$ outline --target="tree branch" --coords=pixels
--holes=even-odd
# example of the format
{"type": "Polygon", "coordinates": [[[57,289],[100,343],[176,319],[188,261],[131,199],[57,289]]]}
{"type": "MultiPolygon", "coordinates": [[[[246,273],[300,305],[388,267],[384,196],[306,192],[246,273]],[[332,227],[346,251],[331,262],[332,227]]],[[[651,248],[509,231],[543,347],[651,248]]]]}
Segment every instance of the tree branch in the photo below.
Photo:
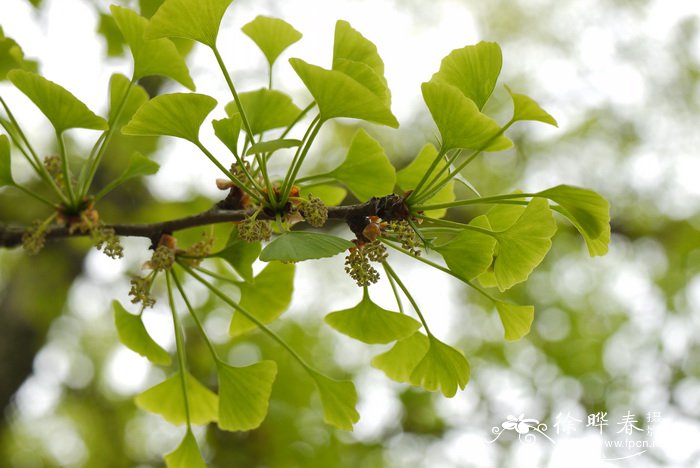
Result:
{"type": "MultiPolygon", "coordinates": [[[[120,236],[148,238],[155,242],[165,233],[171,233],[185,229],[219,223],[239,221],[254,212],[250,210],[228,210],[215,207],[209,210],[193,215],[157,223],[137,224],[119,224],[105,225],[105,227],[114,229],[115,233],[120,236]]],[[[372,216],[378,216],[384,220],[403,219],[410,213],[403,203],[403,197],[392,194],[382,197],[375,197],[364,203],[360,204],[332,207],[328,207],[328,218],[345,221],[356,235],[360,235],[367,222],[365,217],[372,216]]],[[[9,226],[0,224],[0,247],[15,247],[22,244],[22,237],[27,228],[22,226],[9,226]]],[[[68,226],[53,225],[46,230],[46,240],[88,236],[88,234],[77,231],[71,233],[68,226]]],[[[258,219],[275,219],[264,211],[259,214],[258,219]]]]}

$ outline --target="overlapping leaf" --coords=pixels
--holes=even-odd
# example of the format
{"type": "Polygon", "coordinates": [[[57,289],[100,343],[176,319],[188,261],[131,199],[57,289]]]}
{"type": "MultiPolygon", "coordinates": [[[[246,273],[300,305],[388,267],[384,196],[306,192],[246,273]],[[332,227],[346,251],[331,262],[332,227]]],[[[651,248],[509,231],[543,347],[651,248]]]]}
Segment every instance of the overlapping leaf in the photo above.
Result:
{"type": "Polygon", "coordinates": [[[174,93],[157,96],[142,106],[134,115],[128,125],[122,128],[122,133],[129,135],[156,136],[166,135],[182,138],[195,143],[199,142],[199,130],[205,118],[216,107],[216,101],[209,96],[195,93],[174,93]]]}
{"type": "MultiPolygon", "coordinates": [[[[421,150],[415,159],[409,165],[397,172],[397,182],[401,189],[405,191],[414,189],[431,165],[438,153],[436,148],[428,142],[421,150]]],[[[431,198],[424,203],[428,204],[434,204],[450,202],[455,200],[454,186],[454,182],[452,180],[446,185],[431,198]]],[[[437,218],[443,217],[447,211],[446,209],[439,209],[425,212],[426,216],[437,218]]],[[[446,161],[440,161],[437,166],[438,171],[446,165],[446,161]]]]}
{"type": "Polygon", "coordinates": [[[263,421],[267,413],[271,389],[277,373],[277,367],[275,361],[262,361],[246,367],[234,367],[219,362],[217,366],[219,383],[219,415],[218,424],[221,429],[232,431],[247,431],[257,428],[263,421]]]}
{"type": "MultiPolygon", "coordinates": [[[[178,372],[164,381],[136,396],[135,401],[138,406],[147,411],[158,414],[171,423],[177,425],[186,423],[187,419],[181,382],[180,372],[178,372]]],[[[185,378],[191,424],[205,425],[218,419],[218,396],[205,387],[186,371],[185,378]]]]}
{"type": "Polygon", "coordinates": [[[280,19],[259,15],[252,21],[242,27],[242,31],[253,40],[263,53],[267,59],[271,67],[281,53],[291,45],[298,41],[302,38],[302,34],[288,23],[280,19]]]}
{"type": "Polygon", "coordinates": [[[494,270],[499,289],[503,291],[518,283],[525,281],[533,270],[543,259],[551,246],[551,239],[556,231],[556,225],[547,201],[542,198],[533,198],[514,224],[504,231],[496,233],[498,244],[498,254],[495,259],[494,270]]]}
{"type": "MultiPolygon", "coordinates": [[[[240,101],[253,134],[258,134],[272,129],[289,126],[297,117],[301,113],[301,109],[295,105],[290,97],[284,93],[280,91],[263,88],[257,90],[239,94],[240,101]]],[[[240,113],[237,108],[235,102],[230,102],[225,107],[227,114],[232,117],[240,113]]]]}
{"type": "Polygon", "coordinates": [[[330,185],[323,184],[319,185],[300,186],[300,197],[307,198],[310,194],[321,199],[326,206],[336,206],[341,204],[347,195],[347,190],[341,187],[330,185]]]}
{"type": "Polygon", "coordinates": [[[101,190],[96,196],[96,198],[100,198],[128,180],[138,177],[152,175],[157,173],[160,167],[158,163],[149,159],[138,152],[134,152],[125,169],[116,179],[114,179],[101,190]]]}
{"type": "MultiPolygon", "coordinates": [[[[271,262],[257,275],[252,283],[238,283],[241,291],[240,307],[265,324],[271,323],[285,311],[290,304],[292,296],[295,265],[276,262],[271,262]]],[[[238,336],[258,327],[240,312],[235,312],[231,321],[229,332],[231,336],[238,336]]]]}
{"type": "Polygon", "coordinates": [[[384,372],[387,376],[393,380],[404,383],[410,383],[412,372],[427,352],[430,345],[428,337],[420,332],[416,332],[410,336],[399,341],[389,350],[381,354],[374,357],[371,362],[372,366],[384,372]]]}
{"type": "Polygon", "coordinates": [[[396,182],[396,175],[395,170],[386,155],[382,146],[363,129],[359,129],[353,139],[345,159],[340,165],[328,174],[348,187],[353,194],[361,201],[365,201],[374,196],[382,196],[392,193],[396,182]]]}
{"type": "Polygon", "coordinates": [[[509,148],[513,144],[508,138],[501,134],[502,129],[494,120],[479,111],[475,103],[464,95],[458,88],[443,81],[431,81],[422,84],[421,88],[425,102],[428,107],[441,135],[443,148],[448,149],[464,148],[474,150],[499,151],[509,148]]]}
{"type": "Polygon", "coordinates": [[[42,112],[59,134],[70,128],[81,128],[99,130],[106,130],[108,126],[106,121],[92,112],[88,107],[67,90],[55,83],[41,76],[31,72],[16,69],[8,72],[8,77],[12,83],[30,99],[42,112]]]}
{"type": "Polygon", "coordinates": [[[151,19],[151,23],[145,36],[150,39],[164,37],[180,37],[197,41],[209,46],[215,48],[219,29],[222,18],[232,0],[165,0],[151,19]]]}
{"type": "Polygon", "coordinates": [[[253,282],[253,270],[252,265],[257,258],[261,250],[261,246],[260,242],[249,242],[242,240],[238,234],[238,228],[234,225],[228,239],[225,247],[220,251],[211,255],[223,259],[231,265],[234,269],[246,282],[253,282]]]}
{"type": "Polygon", "coordinates": [[[429,345],[428,350],[411,373],[410,381],[411,385],[419,386],[429,391],[435,391],[439,390],[447,397],[453,397],[458,389],[464,389],[469,380],[470,374],[470,367],[468,362],[461,352],[437,339],[432,334],[429,338],[429,345]]]}
{"type": "Polygon", "coordinates": [[[164,456],[167,468],[206,468],[206,465],[204,461],[195,438],[190,429],[188,429],[185,436],[179,446],[173,451],[164,456]]]}
{"type": "Polygon", "coordinates": [[[22,69],[30,71],[36,71],[37,65],[35,61],[28,60],[25,58],[22,50],[15,40],[5,36],[1,26],[0,29],[0,81],[3,81],[6,77],[8,72],[13,69],[22,69]]]}
{"type": "Polygon", "coordinates": [[[548,198],[559,205],[563,214],[568,218],[584,238],[591,256],[604,255],[607,251],[610,238],[610,222],[609,203],[601,196],[592,190],[566,185],[560,185],[538,193],[537,195],[548,198]]]}
{"type": "Polygon", "coordinates": [[[212,125],[214,129],[215,134],[220,141],[226,145],[233,154],[238,154],[238,140],[242,125],[242,121],[240,114],[236,114],[232,117],[212,121],[212,125]]]}
{"type": "Polygon", "coordinates": [[[359,414],[355,408],[357,401],[357,395],[355,387],[352,381],[340,381],[333,379],[312,370],[308,370],[314,380],[319,391],[324,413],[324,421],[328,424],[332,425],[340,429],[348,430],[352,430],[354,425],[359,419],[359,414]]]}
{"type": "Polygon", "coordinates": [[[516,305],[496,300],[495,304],[500,318],[504,328],[505,335],[505,339],[510,341],[517,340],[529,333],[534,317],[534,306],[524,306],[516,305]]]}
{"type": "Polygon", "coordinates": [[[514,107],[512,121],[537,121],[549,124],[558,127],[558,125],[556,121],[550,114],[540,107],[538,103],[528,96],[521,94],[513,93],[509,87],[505,86],[512,99],[514,107]]]}
{"type": "Polygon", "coordinates": [[[159,75],[171,78],[193,91],[195,86],[183,57],[182,57],[173,43],[168,38],[161,38],[149,40],[145,39],[145,34],[149,24],[148,20],[131,10],[111,4],[110,9],[118,27],[130,49],[134,60],[134,66],[133,79],[136,80],[151,75],[159,75]]]}
{"type": "Polygon", "coordinates": [[[454,50],[442,60],[439,71],[433,75],[431,81],[442,81],[458,88],[464,96],[473,101],[479,109],[482,109],[494,90],[502,65],[502,55],[500,47],[497,43],[481,41],[477,44],[454,50]]]}
{"type": "Polygon", "coordinates": [[[148,333],[141,319],[141,317],[128,313],[118,301],[113,301],[114,317],[116,328],[120,341],[127,347],[133,351],[145,357],[150,361],[158,365],[167,366],[171,364],[171,358],[170,354],[154,341],[148,333]]]}
{"type": "Polygon", "coordinates": [[[321,233],[301,231],[291,231],[277,237],[264,248],[260,255],[260,260],[264,261],[297,262],[312,259],[316,259],[330,257],[334,256],[354,246],[350,241],[334,236],[321,233]]]}
{"type": "Polygon", "coordinates": [[[6,135],[0,134],[0,187],[11,185],[15,185],[11,170],[11,153],[9,140],[6,135]]]}
{"type": "Polygon", "coordinates": [[[300,146],[303,143],[297,139],[278,139],[274,140],[264,141],[251,145],[245,155],[251,155],[265,153],[272,153],[278,150],[292,148],[300,146]]]}
{"type": "Polygon", "coordinates": [[[326,323],[338,331],[351,337],[369,344],[384,344],[407,337],[412,334],[422,326],[419,322],[406,315],[381,308],[371,300],[365,287],[361,302],[354,307],[330,313],[325,318],[326,323]]]}
{"type": "Polygon", "coordinates": [[[128,96],[124,102],[124,97],[131,83],[129,79],[125,76],[120,74],[115,74],[111,76],[109,91],[110,99],[109,118],[110,122],[114,122],[113,125],[120,125],[129,120],[134,114],[144,103],[148,101],[149,97],[144,88],[136,84],[132,84],[128,96]],[[119,121],[115,123],[116,115],[120,111],[119,121]]]}
{"type": "MultiPolygon", "coordinates": [[[[494,237],[484,233],[469,229],[465,229],[449,241],[441,245],[434,247],[443,257],[449,269],[463,279],[470,281],[477,277],[486,271],[492,262],[496,241],[494,237]]],[[[485,216],[481,216],[469,223],[474,226],[484,227],[484,223],[488,224],[488,220],[485,216]]]]}

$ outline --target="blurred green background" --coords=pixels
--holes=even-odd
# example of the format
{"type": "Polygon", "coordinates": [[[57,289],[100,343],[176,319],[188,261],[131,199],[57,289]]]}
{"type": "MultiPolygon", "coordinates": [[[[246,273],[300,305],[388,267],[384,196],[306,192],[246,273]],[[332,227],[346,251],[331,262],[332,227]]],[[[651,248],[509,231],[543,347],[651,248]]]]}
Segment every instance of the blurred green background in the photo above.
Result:
{"type": "MultiPolygon", "coordinates": [[[[261,333],[230,342],[223,335],[230,312],[195,284],[187,285],[210,333],[234,364],[272,356],[280,365],[268,416],[260,429],[249,433],[225,433],[211,427],[196,431],[206,457],[214,467],[420,467],[700,466],[700,134],[700,4],[691,1],[635,0],[545,0],[323,1],[297,0],[286,2],[237,0],[224,20],[224,38],[239,89],[259,87],[264,76],[262,58],[254,55],[237,28],[260,13],[283,17],[306,35],[287,55],[328,62],[335,19],[346,19],[376,44],[387,65],[387,77],[402,128],[396,133],[370,127],[400,168],[435,134],[418,89],[450,50],[481,40],[498,41],[505,55],[501,82],[538,100],[560,122],[559,130],[526,124],[510,131],[516,149],[479,158],[464,174],[484,196],[519,189],[533,191],[564,183],[593,188],[608,198],[612,208],[612,242],[607,257],[591,259],[578,235],[562,222],[549,256],[527,283],[508,292],[510,300],[537,306],[531,334],[519,342],[505,343],[497,316],[480,297],[442,274],[396,259],[439,337],[463,350],[473,365],[468,388],[451,400],[391,382],[368,364],[384,347],[360,345],[333,332],[321,322],[324,314],[356,303],[361,293],[343,273],[341,258],[300,265],[292,307],[274,326],[289,342],[333,376],[354,376],[360,398],[361,421],[350,434],[324,426],[317,395],[303,371],[261,333]],[[605,447],[605,441],[617,438],[622,416],[634,413],[645,438],[656,445],[637,455],[642,449],[605,447]],[[514,431],[492,432],[511,416],[538,419],[555,444],[536,433],[534,443],[514,431]],[[604,436],[586,425],[589,414],[608,413],[604,436]],[[568,417],[574,431],[564,431],[568,417]]],[[[164,377],[164,373],[117,343],[109,301],[115,298],[127,304],[128,280],[148,257],[146,241],[125,239],[126,261],[110,261],[80,240],[53,244],[35,258],[16,250],[0,252],[0,467],[162,467],[161,455],[177,446],[182,430],[135,408],[131,397],[164,377]]],[[[99,109],[110,72],[131,67],[105,13],[110,2],[79,0],[2,0],[0,24],[40,65],[42,71],[99,109]],[[93,42],[57,42],[72,28],[93,42]]],[[[119,138],[98,177],[108,182],[136,143],[164,165],[159,175],[111,194],[100,212],[109,221],[166,219],[206,209],[217,196],[210,169],[182,163],[196,158],[189,149],[169,143],[119,138]]],[[[42,215],[41,207],[7,189],[0,192],[0,221],[29,222],[42,215]]],[[[331,167],[355,131],[350,122],[325,131],[316,163],[331,167]]],[[[216,95],[224,89],[211,64],[196,47],[188,59],[199,91],[216,95]]],[[[216,381],[206,348],[193,332],[187,345],[192,372],[209,385],[216,381]]],[[[162,300],[145,318],[156,339],[173,349],[168,313],[162,300]]],[[[507,93],[499,86],[488,109],[494,116],[509,117],[507,93]]],[[[282,59],[280,85],[301,88],[282,59]]],[[[372,288],[380,304],[391,304],[387,283],[372,288]]],[[[152,13],[158,1],[121,2],[152,13]]],[[[170,85],[154,80],[147,85],[152,93],[168,91],[170,85]]],[[[87,141],[79,134],[71,144],[79,147],[87,141]]],[[[185,234],[184,239],[197,240],[201,231],[185,234]]],[[[452,216],[474,216],[465,209],[452,216]]],[[[52,142],[38,138],[49,152],[52,142]]]]}

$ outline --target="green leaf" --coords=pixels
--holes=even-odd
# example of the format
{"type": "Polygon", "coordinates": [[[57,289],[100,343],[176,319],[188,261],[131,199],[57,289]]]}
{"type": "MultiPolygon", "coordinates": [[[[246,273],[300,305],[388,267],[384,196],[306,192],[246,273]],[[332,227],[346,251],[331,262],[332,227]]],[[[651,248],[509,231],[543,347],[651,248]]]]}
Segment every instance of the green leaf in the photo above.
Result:
{"type": "Polygon", "coordinates": [[[366,343],[371,344],[384,344],[410,336],[422,326],[419,322],[406,315],[384,309],[372,302],[365,287],[361,302],[352,308],[330,313],[325,318],[325,322],[339,332],[366,343]]]}
{"type": "Polygon", "coordinates": [[[126,76],[119,74],[113,74],[110,80],[109,90],[110,100],[109,114],[108,117],[110,122],[114,122],[114,125],[121,125],[129,120],[134,114],[149,98],[148,94],[144,88],[136,84],[132,85],[131,89],[125,103],[121,104],[131,82],[126,76]],[[115,123],[116,115],[119,110],[120,105],[122,105],[119,121],[115,123]]]}
{"type": "MultiPolygon", "coordinates": [[[[238,283],[241,292],[240,307],[248,312],[264,324],[270,323],[280,316],[288,307],[291,301],[293,290],[294,281],[295,265],[276,262],[271,262],[257,275],[252,283],[238,283]]],[[[257,328],[256,324],[251,321],[238,311],[233,314],[228,334],[235,337],[257,328]]]]}
{"type": "Polygon", "coordinates": [[[253,40],[263,53],[271,67],[285,49],[302,38],[302,34],[288,23],[280,19],[259,15],[252,21],[248,23],[241,28],[244,33],[253,40]]]}
{"type": "Polygon", "coordinates": [[[107,57],[122,57],[125,44],[125,41],[121,32],[115,20],[112,15],[105,13],[100,13],[97,32],[105,41],[107,48],[107,57]]]}
{"type": "Polygon", "coordinates": [[[494,90],[502,65],[502,55],[500,47],[497,43],[481,41],[477,44],[454,50],[442,60],[439,71],[433,75],[431,81],[437,82],[441,81],[456,87],[466,97],[475,103],[478,109],[482,109],[494,90]]]}
{"type": "Polygon", "coordinates": [[[283,262],[297,262],[312,259],[316,259],[335,256],[354,246],[354,244],[344,239],[334,236],[320,233],[300,231],[291,231],[279,236],[267,245],[262,251],[259,259],[267,262],[275,260],[283,262]]]}
{"type": "Polygon", "coordinates": [[[154,341],[148,333],[142,321],[140,316],[133,315],[127,312],[119,302],[115,300],[112,303],[114,311],[114,318],[117,331],[120,340],[126,347],[143,356],[155,364],[168,367],[171,363],[171,358],[170,354],[154,341]]]}
{"type": "Polygon", "coordinates": [[[512,99],[514,108],[512,120],[515,121],[537,121],[549,124],[558,127],[556,120],[552,116],[539,106],[539,104],[531,98],[525,95],[513,93],[509,87],[505,86],[512,99]]]}
{"type": "Polygon", "coordinates": [[[290,63],[316,101],[322,121],[338,117],[354,118],[389,126],[393,128],[398,128],[398,122],[391,112],[390,106],[386,101],[385,96],[379,96],[371,90],[345,73],[335,70],[327,70],[317,66],[309,64],[299,59],[290,59],[290,63]]]}
{"type": "Polygon", "coordinates": [[[138,152],[134,152],[131,157],[126,168],[119,177],[113,180],[102,189],[96,196],[97,199],[101,198],[114,189],[125,182],[133,178],[152,175],[157,173],[160,167],[159,164],[138,152]]]}
{"type": "Polygon", "coordinates": [[[492,207],[485,215],[488,219],[488,221],[493,231],[504,231],[511,227],[515,223],[525,210],[526,206],[519,205],[503,204],[499,204],[492,207]]]}
{"type": "Polygon", "coordinates": [[[246,153],[246,155],[250,155],[264,153],[272,153],[280,149],[291,148],[300,146],[303,143],[299,140],[295,139],[277,139],[275,140],[265,141],[254,144],[250,147],[246,153]]]}
{"type": "Polygon", "coordinates": [[[374,357],[371,362],[372,366],[383,371],[390,379],[400,382],[409,383],[411,379],[411,374],[418,364],[428,351],[429,346],[429,340],[427,336],[419,332],[415,332],[414,334],[397,342],[390,350],[374,357]]]}
{"type": "Polygon", "coordinates": [[[311,194],[321,199],[326,206],[336,206],[340,205],[347,195],[347,190],[341,187],[330,185],[320,184],[322,185],[300,186],[300,197],[307,198],[309,194],[311,194]]]}
{"type": "Polygon", "coordinates": [[[207,468],[197,443],[189,427],[185,436],[179,446],[174,451],[169,453],[164,456],[167,468],[207,468]]]}
{"type": "Polygon", "coordinates": [[[469,380],[470,374],[470,365],[462,353],[456,349],[442,342],[431,335],[429,339],[429,348],[411,374],[410,381],[412,385],[420,386],[429,391],[435,391],[439,390],[447,397],[452,397],[456,394],[457,388],[464,389],[469,380]]]}
{"type": "Polygon", "coordinates": [[[365,201],[374,196],[382,196],[393,193],[394,186],[396,182],[396,175],[395,170],[378,141],[373,138],[363,129],[359,129],[353,139],[345,159],[340,166],[331,171],[328,175],[345,184],[360,201],[365,201]]]}
{"type": "Polygon", "coordinates": [[[592,190],[566,185],[560,185],[538,193],[537,195],[548,198],[559,205],[562,213],[568,218],[584,238],[591,256],[603,255],[607,253],[610,236],[610,209],[607,200],[592,190]]]}
{"type": "Polygon", "coordinates": [[[134,115],[128,125],[122,128],[122,133],[128,135],[155,136],[167,135],[182,138],[195,143],[199,141],[199,130],[206,117],[216,106],[216,101],[209,96],[195,93],[174,93],[170,94],[159,95],[143,105],[134,115]]]}
{"type": "Polygon", "coordinates": [[[556,225],[547,201],[542,198],[533,198],[515,223],[506,230],[495,233],[498,243],[498,253],[494,265],[494,271],[499,288],[502,292],[516,284],[525,281],[531,273],[543,259],[551,247],[551,239],[556,231],[556,225]]]}
{"type": "Polygon", "coordinates": [[[240,114],[236,114],[232,117],[212,121],[212,125],[214,129],[215,134],[219,140],[223,142],[233,154],[238,154],[238,140],[242,125],[242,121],[240,114]]]}
{"type": "Polygon", "coordinates": [[[180,37],[195,40],[215,49],[217,36],[222,18],[232,0],[165,0],[161,6],[151,19],[150,26],[146,33],[146,38],[150,39],[164,37],[180,37]]]}
{"type": "Polygon", "coordinates": [[[376,46],[350,25],[347,21],[339,20],[336,24],[334,39],[333,60],[333,69],[338,70],[343,68],[343,63],[348,61],[361,63],[366,65],[372,69],[377,75],[383,78],[384,74],[384,64],[378,53],[376,46]]]}
{"type": "MultiPolygon", "coordinates": [[[[408,166],[397,172],[397,182],[403,191],[408,191],[414,189],[431,165],[438,153],[436,148],[428,142],[421,150],[414,160],[408,166]]],[[[454,182],[452,180],[440,190],[437,194],[425,202],[427,204],[433,204],[451,202],[455,200],[454,186],[454,182]]],[[[441,218],[446,215],[447,209],[440,209],[428,211],[424,215],[434,218],[441,218]]],[[[447,163],[443,160],[437,164],[437,170],[442,169],[447,163]]]]}
{"type": "Polygon", "coordinates": [[[106,121],[92,112],[88,107],[67,90],[60,86],[34,73],[16,69],[8,72],[8,77],[12,83],[30,99],[42,112],[49,120],[59,134],[70,128],[80,128],[100,130],[106,130],[108,126],[106,121]]]}
{"type": "Polygon", "coordinates": [[[277,372],[277,364],[273,361],[262,361],[245,367],[233,367],[218,361],[217,365],[219,384],[219,419],[218,424],[221,429],[229,431],[247,431],[259,427],[268,412],[268,404],[272,388],[277,372]]]}
{"type": "MultiPolygon", "coordinates": [[[[495,238],[483,233],[469,229],[465,229],[449,241],[434,248],[443,256],[449,269],[463,279],[470,281],[485,272],[492,263],[496,242],[495,238]]],[[[486,219],[484,216],[479,218],[486,219]]]]}
{"type": "MultiPolygon", "coordinates": [[[[238,94],[240,101],[244,110],[253,134],[259,134],[272,129],[289,126],[298,116],[301,112],[301,109],[295,105],[290,97],[284,93],[280,91],[263,88],[257,90],[238,94]]],[[[235,102],[230,102],[224,107],[230,118],[239,113],[238,109],[235,102]]]]}
{"type": "Polygon", "coordinates": [[[184,59],[171,40],[164,38],[149,40],[145,39],[145,34],[149,24],[148,20],[129,9],[111,5],[110,10],[131,51],[134,63],[133,81],[137,80],[146,76],[159,75],[171,78],[191,90],[196,89],[184,59]]]}
{"type": "Polygon", "coordinates": [[[36,71],[37,67],[36,62],[25,59],[23,51],[16,41],[4,35],[2,28],[0,26],[0,81],[5,80],[9,71],[15,69],[22,69],[30,71],[36,71]]]}
{"type": "Polygon", "coordinates": [[[488,151],[500,151],[512,147],[512,142],[501,133],[502,129],[495,121],[481,112],[473,101],[462,94],[460,90],[454,86],[441,81],[424,82],[421,87],[424,99],[438,128],[442,138],[442,144],[445,149],[452,149],[461,148],[488,151]]]}
{"type": "Polygon", "coordinates": [[[360,416],[355,407],[357,403],[357,394],[353,382],[349,381],[339,381],[332,379],[313,370],[309,369],[310,374],[314,380],[320,393],[321,400],[324,412],[324,421],[328,424],[332,425],[340,429],[352,431],[354,423],[358,421],[360,416]]]}
{"type": "Polygon", "coordinates": [[[494,301],[505,331],[505,339],[511,341],[518,340],[529,333],[534,317],[534,306],[524,306],[516,305],[500,301],[494,301]]]}
{"type": "Polygon", "coordinates": [[[9,140],[6,135],[0,134],[0,187],[7,186],[15,186],[11,171],[11,153],[9,140]]]}
{"type": "Polygon", "coordinates": [[[234,225],[227,242],[226,246],[220,251],[211,256],[221,258],[230,264],[234,269],[246,282],[253,282],[253,270],[252,266],[260,253],[261,249],[261,242],[248,242],[241,239],[238,234],[238,227],[234,225]]]}
{"type": "MultiPolygon", "coordinates": [[[[176,425],[187,423],[180,373],[179,371],[169,378],[135,397],[135,403],[144,410],[160,415],[169,422],[176,425]]],[[[217,420],[218,406],[219,402],[218,396],[198,382],[191,374],[185,372],[185,378],[189,407],[191,424],[204,425],[217,420]]]]}

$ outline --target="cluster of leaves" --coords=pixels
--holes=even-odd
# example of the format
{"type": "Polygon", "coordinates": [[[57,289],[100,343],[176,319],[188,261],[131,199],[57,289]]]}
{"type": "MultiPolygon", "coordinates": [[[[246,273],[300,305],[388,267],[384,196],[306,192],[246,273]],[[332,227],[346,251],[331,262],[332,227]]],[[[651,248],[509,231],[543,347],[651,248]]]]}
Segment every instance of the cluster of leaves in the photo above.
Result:
{"type": "Polygon", "coordinates": [[[136,316],[114,301],[115,324],[122,343],[159,366],[172,367],[171,355],[150,337],[140,316],[154,301],[149,290],[157,278],[165,278],[176,340],[177,366],[169,378],[138,396],[135,403],[175,424],[188,425],[182,444],[165,458],[169,466],[204,466],[190,425],[216,422],[222,430],[245,431],[257,428],[265,417],[277,369],[275,361],[267,359],[245,367],[233,367],[218,355],[183,287],[183,274],[198,281],[234,311],[228,333],[234,338],[259,329],[287,350],[317,385],[327,423],[349,431],[359,419],[353,382],[331,379],[308,363],[268,326],[290,306],[296,262],[334,256],[348,251],[348,269],[364,290],[358,305],[326,315],[325,322],[337,331],[368,344],[395,344],[371,361],[390,378],[452,397],[469,382],[470,367],[462,352],[437,338],[386,254],[386,246],[462,281],[493,301],[508,341],[527,335],[534,317],[534,306],[517,305],[492,296],[488,287],[504,291],[526,280],[547,254],[557,227],[552,211],[560,212],[582,234],[591,255],[605,255],[610,235],[608,202],[590,190],[563,185],[535,193],[513,193],[456,200],[455,181],[471,186],[460,173],[480,153],[505,150],[513,144],[504,134],[515,122],[531,120],[556,125],[556,121],[531,98],[508,91],[513,101],[513,116],[503,126],[482,112],[497,83],[503,61],[498,44],[485,42],[455,50],[444,58],[439,69],[421,89],[440,136],[439,144],[427,143],[408,166],[396,172],[380,143],[362,128],[356,132],[342,164],[327,173],[298,176],[322,125],[335,118],[350,118],[397,128],[383,64],[375,45],[344,21],[336,23],[331,69],[293,58],[289,62],[314,99],[306,108],[297,107],[290,96],[273,88],[273,66],[282,52],[303,36],[283,20],[259,16],[242,29],[257,44],[269,63],[268,87],[239,94],[217,47],[218,27],[232,0],[165,0],[149,21],[130,9],[111,6],[112,18],[134,57],[132,78],[116,73],[109,84],[110,109],[106,119],[95,114],[67,90],[26,68],[20,51],[10,39],[0,38],[0,64],[12,63],[6,77],[42,111],[54,127],[59,149],[58,170],[47,170],[4,101],[0,100],[7,115],[0,122],[8,135],[0,135],[0,186],[12,186],[47,204],[53,212],[26,238],[40,248],[48,225],[55,222],[78,230],[88,214],[99,224],[95,203],[128,179],[155,173],[159,166],[137,152],[127,161],[123,174],[95,194],[90,189],[101,160],[115,131],[134,136],[171,136],[189,141],[225,175],[219,186],[236,194],[234,208],[246,209],[249,217],[234,226],[224,247],[212,254],[212,242],[203,242],[187,250],[178,249],[174,238],[164,235],[156,246],[147,276],[133,280],[132,294],[142,309],[136,316]],[[201,43],[211,50],[234,99],[223,107],[227,115],[211,122],[216,136],[230,152],[225,163],[200,141],[200,128],[218,104],[212,97],[192,92],[164,94],[151,99],[137,81],[152,74],[170,78],[193,91],[195,87],[184,60],[170,38],[183,38],[201,43]],[[300,220],[321,228],[328,218],[328,207],[342,203],[349,191],[358,201],[379,200],[398,191],[402,208],[365,216],[352,241],[323,233],[291,229],[300,220]],[[218,378],[217,394],[188,373],[184,332],[176,306],[176,291],[211,352],[218,378]],[[77,127],[103,131],[88,155],[80,161],[81,169],[76,178],[63,141],[64,132],[77,127]],[[14,181],[11,170],[10,140],[44,183],[46,193],[32,192],[14,181]],[[369,260],[381,265],[395,294],[398,311],[385,310],[370,299],[368,287],[379,276],[369,260]],[[464,223],[444,219],[448,209],[470,205],[492,206],[484,214],[464,223]],[[284,176],[276,179],[269,172],[269,158],[283,149],[295,152],[284,176]],[[307,116],[312,117],[300,140],[287,137],[307,116]],[[240,291],[240,300],[232,300],[219,286],[233,283],[240,291]],[[421,249],[439,254],[444,265],[418,254],[421,249]],[[417,320],[404,311],[401,295],[409,301],[417,320]],[[263,270],[254,276],[253,261],[269,262],[263,270]],[[221,269],[222,260],[232,268],[221,269]]]}

